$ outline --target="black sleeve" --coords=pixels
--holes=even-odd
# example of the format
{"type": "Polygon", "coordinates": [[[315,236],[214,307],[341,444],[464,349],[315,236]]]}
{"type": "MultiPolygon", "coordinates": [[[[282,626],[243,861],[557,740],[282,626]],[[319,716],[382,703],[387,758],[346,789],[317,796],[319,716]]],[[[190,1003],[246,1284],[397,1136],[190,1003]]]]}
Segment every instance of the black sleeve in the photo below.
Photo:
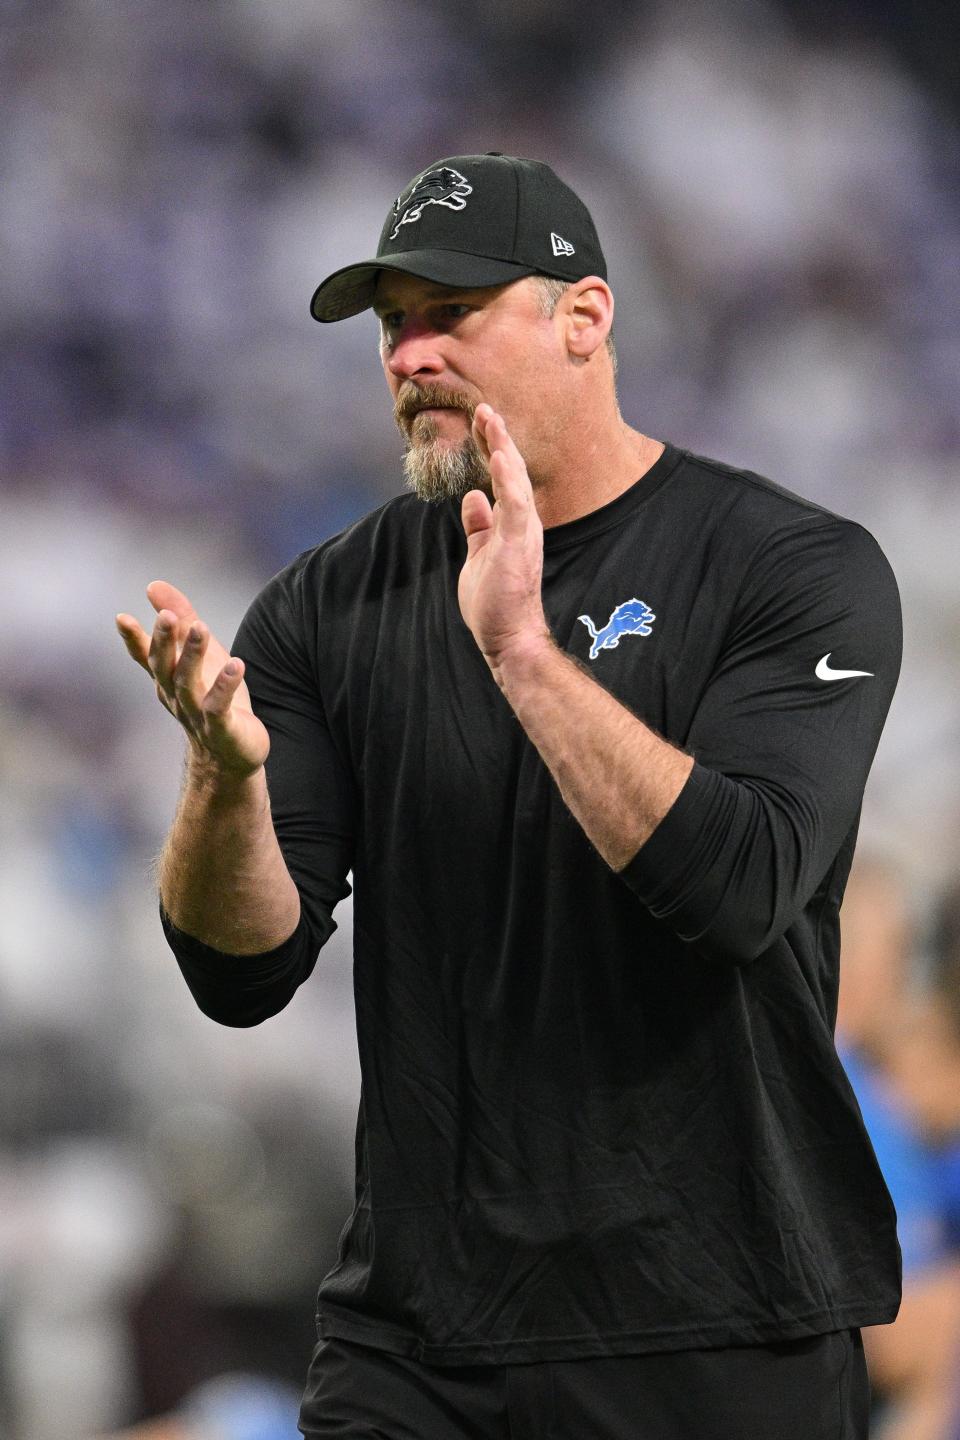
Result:
{"type": "Polygon", "coordinates": [[[822,516],[779,532],[749,567],[728,640],[698,703],[685,747],[697,761],[683,790],[655,832],[620,874],[654,915],[707,954],[735,961],[751,960],[766,951],[798,916],[829,869],[859,814],[863,791],[898,676],[901,652],[901,621],[898,591],[890,568],[873,538],[858,525],[822,516]],[[870,671],[841,679],[836,671],[870,671]]]}
{"type": "Polygon", "coordinates": [[[252,1026],[281,1010],[312,971],[320,948],[334,931],[333,908],[351,889],[345,880],[353,859],[355,799],[348,767],[336,749],[324,716],[320,684],[309,650],[301,596],[302,566],[295,562],[266,586],[245,615],[231,651],[243,658],[254,710],[270,732],[270,751],[265,769],[275,831],[286,863],[301,898],[301,917],[295,932],[275,950],[261,955],[234,956],[218,951],[179,931],[161,910],[164,932],[199,1008],[223,1025],[252,1026]]]}

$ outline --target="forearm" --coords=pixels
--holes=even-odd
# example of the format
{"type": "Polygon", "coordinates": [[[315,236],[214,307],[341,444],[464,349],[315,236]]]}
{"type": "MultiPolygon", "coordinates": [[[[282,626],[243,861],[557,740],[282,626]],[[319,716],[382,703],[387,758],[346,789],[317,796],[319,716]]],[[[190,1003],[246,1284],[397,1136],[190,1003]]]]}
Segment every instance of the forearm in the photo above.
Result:
{"type": "Polygon", "coordinates": [[[263,767],[244,777],[227,774],[221,768],[190,756],[176,816],[158,865],[161,904],[177,928],[218,950],[237,955],[260,954],[276,948],[295,931],[300,915],[299,895],[285,863],[274,831],[263,767]]]}
{"type": "Polygon", "coordinates": [[[621,870],[635,855],[673,805],[693,766],[693,758],[662,739],[545,637],[500,660],[492,672],[520,722],[554,777],[563,799],[599,853],[615,872],[621,870]]]}

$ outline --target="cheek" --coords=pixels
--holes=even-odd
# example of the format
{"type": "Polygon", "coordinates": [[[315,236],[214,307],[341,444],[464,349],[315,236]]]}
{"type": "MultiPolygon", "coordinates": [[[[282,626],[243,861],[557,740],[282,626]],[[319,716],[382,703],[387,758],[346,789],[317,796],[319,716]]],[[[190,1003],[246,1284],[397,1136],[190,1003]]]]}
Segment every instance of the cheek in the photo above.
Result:
{"type": "Polygon", "coordinates": [[[534,431],[548,428],[553,421],[558,404],[557,390],[548,355],[527,347],[511,357],[512,364],[498,387],[506,412],[516,417],[516,423],[534,431]]]}
{"type": "Polygon", "coordinates": [[[479,357],[475,371],[476,383],[486,401],[506,416],[512,414],[517,415],[529,405],[535,380],[538,357],[532,356],[528,347],[520,346],[510,333],[493,337],[490,345],[485,347],[483,357],[479,357]]]}
{"type": "Polygon", "coordinates": [[[399,392],[402,382],[388,369],[388,361],[389,357],[385,352],[381,351],[381,365],[386,383],[392,399],[395,401],[399,392]]]}

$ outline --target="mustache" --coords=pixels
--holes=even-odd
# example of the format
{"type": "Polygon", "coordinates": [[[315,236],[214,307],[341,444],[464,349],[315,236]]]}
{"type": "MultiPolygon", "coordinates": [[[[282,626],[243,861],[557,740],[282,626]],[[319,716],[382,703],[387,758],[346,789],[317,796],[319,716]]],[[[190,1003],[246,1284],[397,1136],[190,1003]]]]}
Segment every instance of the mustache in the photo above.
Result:
{"type": "Polygon", "coordinates": [[[429,383],[416,386],[412,385],[406,386],[399,392],[394,407],[394,419],[402,433],[408,434],[414,418],[422,410],[430,408],[446,408],[464,412],[469,424],[473,421],[476,405],[466,393],[444,386],[429,383]]]}

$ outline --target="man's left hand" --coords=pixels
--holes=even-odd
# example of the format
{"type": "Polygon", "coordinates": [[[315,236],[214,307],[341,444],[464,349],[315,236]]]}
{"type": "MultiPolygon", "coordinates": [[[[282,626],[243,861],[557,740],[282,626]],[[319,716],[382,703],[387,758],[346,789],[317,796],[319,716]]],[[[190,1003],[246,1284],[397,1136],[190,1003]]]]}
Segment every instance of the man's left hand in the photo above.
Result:
{"type": "Polygon", "coordinates": [[[508,655],[551,640],[541,601],[543,531],[526,466],[501,417],[486,402],[477,405],[471,432],[489,467],[494,497],[493,506],[483,491],[473,490],[464,495],[461,514],[469,552],[459,578],[458,594],[462,616],[494,672],[508,655]]]}

